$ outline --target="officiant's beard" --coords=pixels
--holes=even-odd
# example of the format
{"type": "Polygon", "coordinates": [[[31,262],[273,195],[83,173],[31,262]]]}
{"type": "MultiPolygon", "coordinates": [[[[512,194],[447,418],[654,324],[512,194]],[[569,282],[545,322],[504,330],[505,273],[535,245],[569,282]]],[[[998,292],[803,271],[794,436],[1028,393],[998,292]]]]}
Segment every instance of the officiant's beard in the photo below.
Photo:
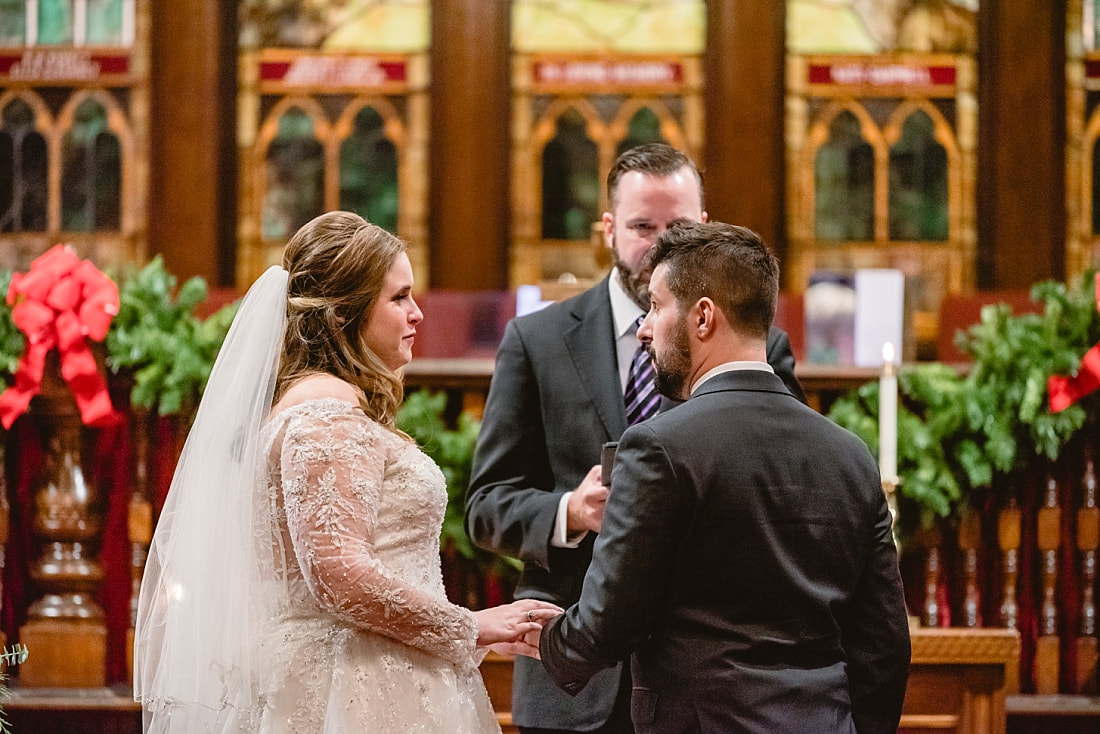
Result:
{"type": "Polygon", "coordinates": [[[626,263],[621,256],[613,234],[611,240],[612,259],[613,265],[618,269],[620,284],[629,298],[645,312],[649,310],[650,295],[648,286],[652,271],[641,265],[638,271],[626,263]]]}
{"type": "Polygon", "coordinates": [[[671,343],[658,352],[650,345],[649,350],[655,369],[655,386],[658,392],[664,396],[676,400],[683,400],[687,398],[687,381],[691,371],[691,357],[686,314],[681,314],[677,319],[671,343]]]}

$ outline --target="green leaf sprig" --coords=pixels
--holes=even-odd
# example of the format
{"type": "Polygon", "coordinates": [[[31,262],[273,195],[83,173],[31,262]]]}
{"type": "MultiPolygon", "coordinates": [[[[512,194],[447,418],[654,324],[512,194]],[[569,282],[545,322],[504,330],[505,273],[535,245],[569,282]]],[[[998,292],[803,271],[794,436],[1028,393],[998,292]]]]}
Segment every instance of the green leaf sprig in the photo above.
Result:
{"type": "MultiPolygon", "coordinates": [[[[17,665],[25,662],[28,656],[28,649],[24,645],[16,644],[9,648],[5,648],[0,655],[0,663],[7,665],[17,665]]],[[[0,673],[0,704],[6,702],[10,696],[10,692],[6,685],[7,676],[6,673],[0,673]]],[[[10,724],[0,710],[0,734],[10,734],[10,724]]]]}
{"type": "Polygon", "coordinates": [[[108,365],[116,373],[125,369],[133,370],[134,382],[131,399],[134,405],[148,409],[156,408],[161,415],[190,411],[196,406],[208,379],[215,359],[237,309],[237,304],[230,304],[203,321],[195,316],[195,307],[207,298],[207,286],[202,278],[194,277],[185,282],[176,293],[176,278],[164,269],[162,258],[158,256],[142,269],[125,273],[120,283],[120,308],[107,336],[108,365]]]}
{"type": "Polygon", "coordinates": [[[12,272],[0,272],[0,383],[9,384],[17,368],[19,359],[25,350],[25,338],[21,331],[16,327],[12,319],[12,307],[7,304],[6,298],[12,277],[12,272]]]}

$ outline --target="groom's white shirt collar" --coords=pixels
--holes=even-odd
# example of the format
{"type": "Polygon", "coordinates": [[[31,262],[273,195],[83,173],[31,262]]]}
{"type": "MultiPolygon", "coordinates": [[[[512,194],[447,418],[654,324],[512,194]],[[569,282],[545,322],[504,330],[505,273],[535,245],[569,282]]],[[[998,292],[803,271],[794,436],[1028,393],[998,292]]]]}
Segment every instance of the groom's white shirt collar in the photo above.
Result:
{"type": "Polygon", "coordinates": [[[690,391],[691,396],[695,393],[704,382],[722,373],[740,370],[757,370],[774,373],[774,369],[767,362],[753,361],[734,361],[721,364],[713,368],[704,374],[697,380],[693,384],[690,391]]]}

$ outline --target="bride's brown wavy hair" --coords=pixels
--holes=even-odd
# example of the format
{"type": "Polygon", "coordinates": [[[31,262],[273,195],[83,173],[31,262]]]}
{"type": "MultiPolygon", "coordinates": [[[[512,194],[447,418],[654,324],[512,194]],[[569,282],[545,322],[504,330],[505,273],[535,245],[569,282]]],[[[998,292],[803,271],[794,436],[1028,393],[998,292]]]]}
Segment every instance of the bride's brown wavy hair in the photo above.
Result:
{"type": "Polygon", "coordinates": [[[402,240],[354,213],[336,211],[320,215],[301,227],[285,246],[282,265],[288,273],[287,323],[274,398],[276,404],[295,381],[312,374],[327,372],[361,389],[360,406],[369,417],[392,429],[397,411],[403,398],[402,376],[387,367],[367,345],[363,337],[363,330],[391,268],[406,246],[402,240]]]}

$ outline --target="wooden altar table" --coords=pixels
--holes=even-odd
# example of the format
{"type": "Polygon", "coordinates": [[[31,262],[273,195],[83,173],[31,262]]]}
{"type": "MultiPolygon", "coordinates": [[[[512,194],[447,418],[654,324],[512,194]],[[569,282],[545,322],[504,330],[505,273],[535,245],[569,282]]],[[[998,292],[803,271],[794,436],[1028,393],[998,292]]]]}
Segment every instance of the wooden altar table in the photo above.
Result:
{"type": "MultiPolygon", "coordinates": [[[[1019,641],[1016,631],[1003,629],[916,629],[912,631],[913,657],[899,734],[1004,734],[1006,730],[1006,681],[1015,680],[1019,641]]],[[[511,658],[490,653],[480,668],[505,734],[519,731],[511,725],[511,658]]]]}
{"type": "Polygon", "coordinates": [[[911,668],[899,731],[908,734],[926,734],[949,732],[960,734],[993,734],[1006,732],[1006,695],[1010,682],[1018,678],[1019,636],[1015,630],[995,629],[932,628],[913,630],[911,634],[913,650],[911,668]]]}
{"type": "MultiPolygon", "coordinates": [[[[422,388],[455,391],[462,394],[462,407],[480,418],[494,367],[494,358],[416,358],[405,368],[405,387],[410,391],[422,388]]],[[[874,368],[851,367],[797,363],[795,373],[807,396],[808,404],[820,412],[826,412],[837,398],[864,384],[878,379],[879,371],[874,368]]]]}

